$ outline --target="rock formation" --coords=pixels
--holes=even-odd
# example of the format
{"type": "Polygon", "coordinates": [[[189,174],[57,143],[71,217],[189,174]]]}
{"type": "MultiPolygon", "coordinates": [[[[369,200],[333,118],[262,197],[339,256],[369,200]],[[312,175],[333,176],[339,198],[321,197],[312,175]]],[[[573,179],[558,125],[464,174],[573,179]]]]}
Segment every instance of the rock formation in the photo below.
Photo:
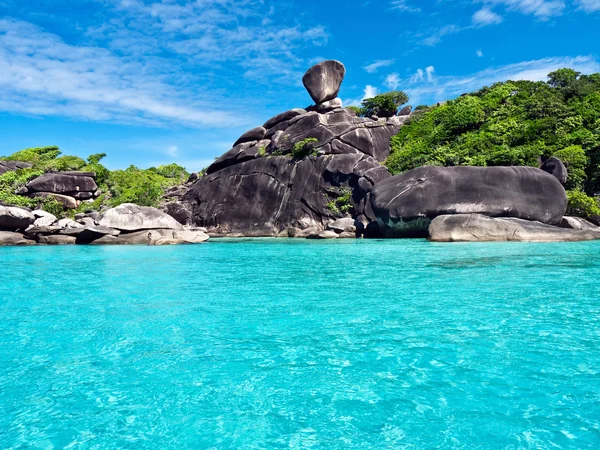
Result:
{"type": "Polygon", "coordinates": [[[530,167],[473,167],[465,166],[449,167],[423,166],[385,180],[377,184],[371,192],[371,207],[384,235],[390,237],[415,236],[426,236],[431,220],[440,215],[477,213],[493,217],[512,217],[555,225],[559,224],[566,211],[567,205],[566,194],[558,179],[539,169],[530,167]]]}
{"type": "Polygon", "coordinates": [[[124,204],[106,211],[102,216],[95,213],[77,215],[75,220],[66,218],[58,220],[54,215],[41,210],[29,211],[23,208],[0,205],[0,245],[32,245],[37,243],[47,245],[84,244],[142,244],[151,245],[194,244],[204,242],[209,239],[204,229],[182,226],[171,217],[158,209],[130,204],[124,204]]]}
{"type": "Polygon", "coordinates": [[[392,175],[380,164],[390,155],[390,137],[396,134],[408,116],[375,119],[359,117],[352,111],[340,107],[342,102],[336,99],[345,71],[344,66],[336,61],[326,61],[310,68],[302,80],[316,104],[310,111],[298,108],[283,112],[269,119],[261,126],[244,133],[234,144],[233,148],[218,158],[178,201],[169,203],[162,208],[182,223],[189,223],[208,228],[214,235],[277,236],[291,229],[303,230],[314,226],[322,232],[329,222],[344,216],[353,218],[362,217],[364,222],[368,222],[366,208],[370,208],[366,198],[374,184],[392,175]]]}
{"type": "Polygon", "coordinates": [[[0,175],[10,171],[15,171],[19,169],[29,168],[32,167],[32,164],[24,162],[7,160],[0,160],[0,175]]]}
{"type": "Polygon", "coordinates": [[[309,94],[317,106],[336,98],[339,92],[346,70],[344,66],[341,62],[333,60],[328,60],[317,64],[310,68],[305,74],[302,79],[303,83],[309,94]]]}
{"type": "Polygon", "coordinates": [[[51,198],[62,204],[67,209],[76,209],[82,201],[91,200],[95,198],[100,194],[95,180],[96,174],[92,172],[77,172],[65,171],[63,172],[53,172],[45,173],[33,179],[18,193],[22,195],[26,195],[33,198],[37,197],[43,199],[51,198]]]}
{"type": "Polygon", "coordinates": [[[534,221],[512,218],[494,218],[479,214],[456,214],[438,216],[432,221],[429,227],[429,237],[431,241],[440,242],[470,242],[493,241],[518,241],[539,242],[596,240],[600,238],[600,228],[580,230],[562,228],[534,221]]]}

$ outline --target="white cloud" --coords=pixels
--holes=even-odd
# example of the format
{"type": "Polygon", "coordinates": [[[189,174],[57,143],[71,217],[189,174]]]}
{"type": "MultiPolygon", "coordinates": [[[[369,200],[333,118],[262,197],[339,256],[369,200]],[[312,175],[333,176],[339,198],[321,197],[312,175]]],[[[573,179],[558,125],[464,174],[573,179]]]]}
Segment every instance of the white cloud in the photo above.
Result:
{"type": "Polygon", "coordinates": [[[0,110],[38,115],[61,115],[94,120],[109,120],[155,124],[173,121],[195,126],[229,126],[246,122],[248,118],[213,106],[209,104],[190,100],[191,93],[183,88],[177,89],[160,81],[161,74],[131,60],[123,59],[112,54],[108,50],[96,47],[78,47],[67,44],[55,35],[46,32],[28,23],[3,19],[0,23],[0,83],[3,93],[0,99],[0,110]]]}
{"type": "Polygon", "coordinates": [[[578,5],[579,3],[579,7],[578,9],[582,10],[588,13],[591,13],[600,11],[600,0],[577,0],[578,5]]]}
{"type": "Polygon", "coordinates": [[[451,24],[438,29],[434,31],[431,35],[421,41],[422,44],[428,46],[434,46],[439,43],[444,36],[454,34],[459,32],[465,29],[451,24]]]}
{"type": "Polygon", "coordinates": [[[366,99],[375,97],[377,94],[377,88],[374,87],[370,85],[367,85],[364,90],[363,100],[366,99]]]}
{"type": "Polygon", "coordinates": [[[455,97],[465,93],[477,90],[485,86],[489,86],[498,81],[517,80],[546,81],[548,73],[563,67],[570,67],[583,73],[592,73],[600,71],[600,64],[592,56],[578,56],[576,57],[556,57],[522,62],[484,70],[471,75],[463,76],[436,76],[435,84],[429,83],[424,80],[408,89],[406,91],[414,104],[426,102],[433,103],[455,97]]]}
{"type": "Polygon", "coordinates": [[[424,77],[424,72],[423,70],[419,68],[413,76],[411,77],[410,82],[413,83],[423,81],[424,77]]]}
{"type": "Polygon", "coordinates": [[[561,0],[476,0],[489,5],[502,5],[511,11],[517,11],[523,14],[532,15],[541,20],[546,20],[551,17],[561,15],[565,7],[565,2],[561,0]]]}
{"type": "Polygon", "coordinates": [[[480,58],[484,56],[483,50],[479,49],[475,51],[476,55],[476,56],[480,58]]]}
{"type": "Polygon", "coordinates": [[[419,83],[425,81],[432,83],[434,79],[435,68],[433,66],[429,66],[424,69],[418,68],[414,75],[410,79],[410,83],[419,83]]]}
{"type": "Polygon", "coordinates": [[[421,12],[421,8],[415,7],[408,5],[407,0],[392,0],[390,3],[390,8],[404,12],[421,12]]]}
{"type": "Polygon", "coordinates": [[[391,59],[392,60],[378,60],[370,64],[363,67],[364,70],[369,73],[374,73],[380,68],[389,66],[393,64],[394,64],[395,60],[391,59]]]}
{"type": "Polygon", "coordinates": [[[435,69],[433,66],[429,66],[425,68],[426,77],[428,82],[433,82],[433,75],[435,71],[435,69]]]}
{"type": "Polygon", "coordinates": [[[502,17],[495,13],[490,9],[485,7],[475,13],[472,18],[473,23],[478,26],[484,26],[494,24],[498,24],[502,22],[502,17]]]}
{"type": "Polygon", "coordinates": [[[165,150],[165,154],[172,157],[178,157],[179,155],[179,148],[175,145],[171,145],[165,150]]]}
{"type": "Polygon", "coordinates": [[[396,73],[390,73],[386,78],[384,83],[387,88],[392,90],[396,90],[400,84],[400,79],[398,74],[396,73]]]}

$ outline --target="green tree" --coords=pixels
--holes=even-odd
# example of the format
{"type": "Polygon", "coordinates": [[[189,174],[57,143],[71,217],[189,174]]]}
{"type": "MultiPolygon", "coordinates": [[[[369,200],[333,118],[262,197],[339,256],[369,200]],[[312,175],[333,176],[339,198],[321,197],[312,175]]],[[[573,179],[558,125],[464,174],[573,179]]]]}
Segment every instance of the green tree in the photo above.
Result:
{"type": "Polygon", "coordinates": [[[375,115],[379,117],[390,117],[396,115],[399,107],[408,102],[409,98],[403,91],[394,91],[377,95],[375,97],[363,100],[361,115],[369,117],[375,115]]]}

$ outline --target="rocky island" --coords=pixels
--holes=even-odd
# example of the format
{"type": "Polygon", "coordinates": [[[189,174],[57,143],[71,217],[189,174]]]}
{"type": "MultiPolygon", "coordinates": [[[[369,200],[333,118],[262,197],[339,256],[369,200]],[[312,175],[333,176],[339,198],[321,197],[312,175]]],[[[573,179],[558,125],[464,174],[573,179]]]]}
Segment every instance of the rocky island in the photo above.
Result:
{"type": "MultiPolygon", "coordinates": [[[[402,96],[388,96],[386,104],[373,102],[367,112],[344,107],[338,95],[346,71],[342,62],[328,60],[311,67],[301,80],[315,104],[280,113],[241,135],[230,150],[218,158],[201,174],[192,174],[186,181],[167,189],[156,207],[125,202],[116,205],[100,201],[105,194],[98,184],[97,173],[91,170],[53,170],[37,175],[15,190],[14,194],[38,203],[36,208],[25,208],[4,201],[0,207],[0,245],[54,244],[147,244],[154,245],[205,242],[209,236],[311,238],[318,239],[372,237],[425,237],[435,241],[566,241],[600,239],[600,228],[583,218],[567,216],[568,200],[564,186],[568,181],[568,167],[557,157],[544,158],[538,167],[512,166],[473,167],[464,165],[449,166],[423,165],[394,175],[388,170],[392,139],[420,113],[402,105],[402,96]],[[44,208],[48,201],[60,206],[60,211],[72,212],[71,217],[60,217],[44,208]]],[[[32,169],[32,162],[0,159],[0,175],[32,169]]],[[[99,161],[89,161],[83,168],[93,169],[99,161]]]]}

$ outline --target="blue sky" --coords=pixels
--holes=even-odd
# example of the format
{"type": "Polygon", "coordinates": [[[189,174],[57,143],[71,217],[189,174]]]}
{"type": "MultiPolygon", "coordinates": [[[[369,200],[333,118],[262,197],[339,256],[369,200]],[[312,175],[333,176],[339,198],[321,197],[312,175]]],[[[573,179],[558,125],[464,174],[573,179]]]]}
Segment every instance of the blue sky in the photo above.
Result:
{"type": "Polygon", "coordinates": [[[107,152],[106,166],[115,169],[134,164],[140,167],[177,162],[192,170],[199,170],[225,151],[242,132],[289,108],[309,106],[311,100],[300,82],[303,72],[321,59],[338,59],[346,65],[347,73],[340,95],[346,105],[359,103],[365,96],[394,89],[406,90],[413,105],[434,103],[506,79],[544,80],[548,72],[567,65],[585,73],[600,72],[600,0],[259,0],[0,0],[0,156],[31,146],[59,145],[64,153],[82,156],[100,152],[107,152]]]}

